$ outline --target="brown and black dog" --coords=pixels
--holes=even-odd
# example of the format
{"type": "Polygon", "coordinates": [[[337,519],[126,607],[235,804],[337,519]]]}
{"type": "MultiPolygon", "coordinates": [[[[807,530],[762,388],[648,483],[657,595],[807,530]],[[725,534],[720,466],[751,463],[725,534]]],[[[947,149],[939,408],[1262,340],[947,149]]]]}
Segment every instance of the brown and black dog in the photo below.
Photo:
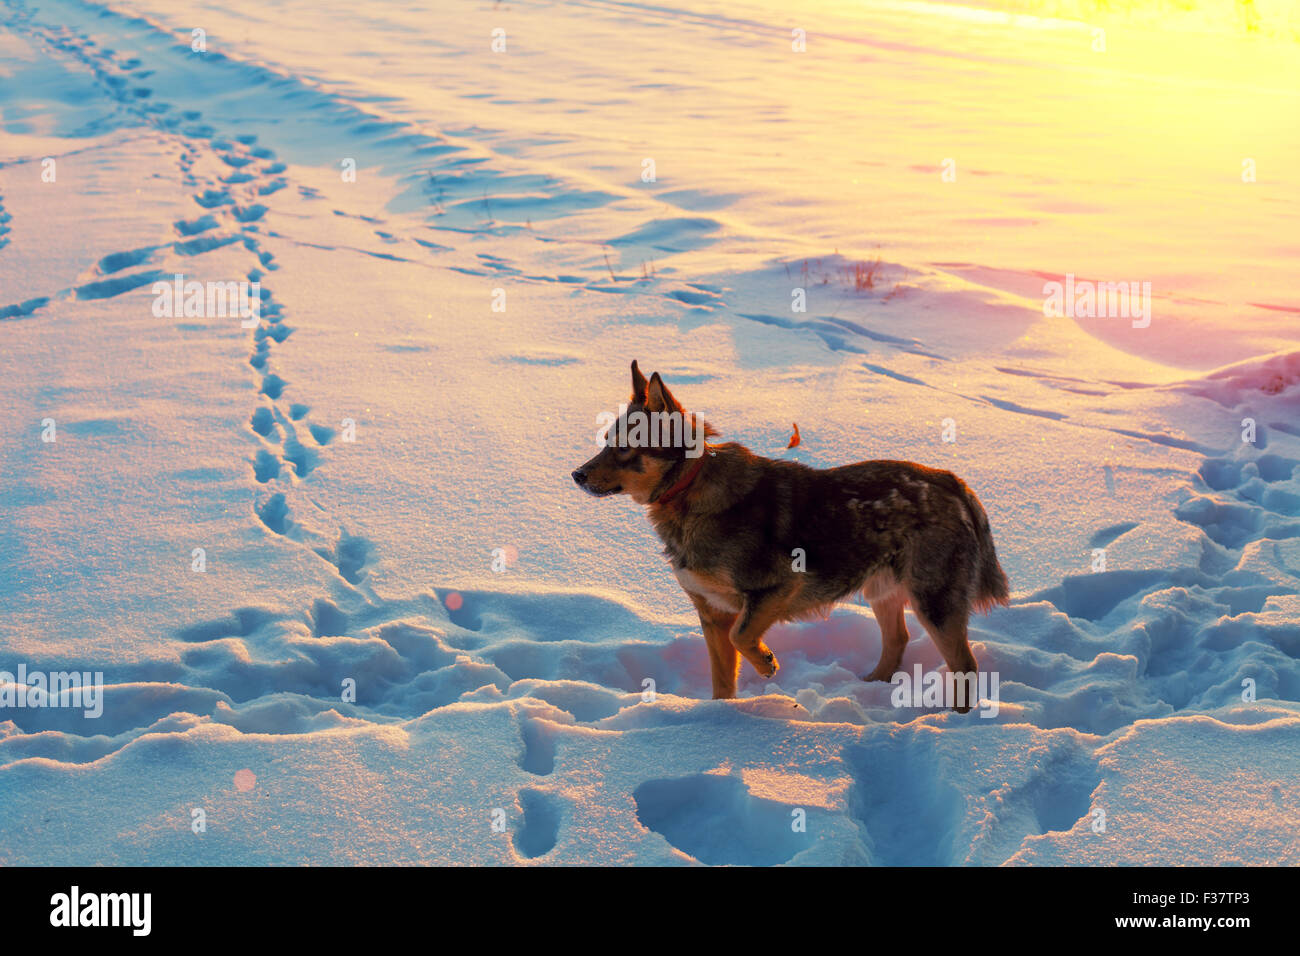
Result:
{"type": "Polygon", "coordinates": [[[883,636],[880,662],[865,680],[889,681],[899,667],[908,638],[903,612],[908,603],[939,649],[952,673],[975,675],[978,666],[967,640],[968,613],[1008,602],[1008,583],[997,559],[986,513],[974,493],[954,474],[905,461],[868,461],[827,469],[759,457],[737,443],[706,444],[714,430],[676,402],[657,372],[647,381],[633,361],[631,400],[604,434],[602,450],[572,474],[577,484],[596,497],[622,493],[645,505],[678,580],[697,609],[709,651],[714,698],[734,698],[741,655],[764,677],[772,677],[779,665],[762,638],[775,622],[826,614],[834,603],[860,593],[870,604],[883,636]]]}

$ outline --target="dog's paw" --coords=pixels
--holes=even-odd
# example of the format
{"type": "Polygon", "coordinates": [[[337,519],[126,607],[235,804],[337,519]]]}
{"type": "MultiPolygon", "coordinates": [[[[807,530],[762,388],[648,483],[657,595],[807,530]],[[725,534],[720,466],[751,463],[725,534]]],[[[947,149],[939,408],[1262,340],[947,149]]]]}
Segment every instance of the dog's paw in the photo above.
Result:
{"type": "Polygon", "coordinates": [[[767,678],[771,678],[778,671],[780,666],[778,661],[773,653],[769,651],[760,655],[760,661],[763,666],[756,665],[756,669],[760,676],[767,678]]]}
{"type": "Polygon", "coordinates": [[[862,677],[862,681],[871,682],[875,681],[888,682],[892,681],[893,672],[878,665],[870,674],[862,677]]]}

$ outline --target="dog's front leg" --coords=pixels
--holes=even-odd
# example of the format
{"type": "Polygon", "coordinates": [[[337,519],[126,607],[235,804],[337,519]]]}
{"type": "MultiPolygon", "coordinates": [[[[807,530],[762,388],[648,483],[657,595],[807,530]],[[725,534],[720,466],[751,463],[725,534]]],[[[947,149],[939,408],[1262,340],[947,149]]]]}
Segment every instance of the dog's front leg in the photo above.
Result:
{"type": "Polygon", "coordinates": [[[731,643],[762,677],[768,678],[774,675],[779,667],[779,663],[769,648],[763,643],[762,638],[771,625],[781,619],[794,601],[801,583],[796,579],[787,585],[755,591],[744,592],[744,603],[730,634],[731,643]]]}
{"type": "Polygon", "coordinates": [[[735,697],[739,660],[736,648],[732,645],[729,635],[737,615],[733,613],[722,611],[709,604],[705,598],[691,592],[687,592],[698,612],[704,637],[708,646],[714,699],[729,699],[735,697]]]}

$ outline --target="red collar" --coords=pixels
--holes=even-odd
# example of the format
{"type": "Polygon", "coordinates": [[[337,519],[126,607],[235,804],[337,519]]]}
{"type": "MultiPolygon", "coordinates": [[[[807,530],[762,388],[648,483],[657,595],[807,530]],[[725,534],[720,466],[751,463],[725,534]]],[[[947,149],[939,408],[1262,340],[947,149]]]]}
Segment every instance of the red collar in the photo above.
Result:
{"type": "Polygon", "coordinates": [[[652,504],[659,505],[665,505],[687,488],[697,476],[704,465],[705,455],[702,453],[699,459],[692,468],[670,488],[656,499],[652,504]]]}

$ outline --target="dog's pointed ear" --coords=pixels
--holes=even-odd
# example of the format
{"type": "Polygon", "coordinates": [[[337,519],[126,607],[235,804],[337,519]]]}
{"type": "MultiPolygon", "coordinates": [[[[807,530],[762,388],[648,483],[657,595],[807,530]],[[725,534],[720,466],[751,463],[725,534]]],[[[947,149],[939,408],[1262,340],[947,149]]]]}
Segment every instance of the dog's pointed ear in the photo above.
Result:
{"type": "Polygon", "coordinates": [[[633,360],[631,364],[632,382],[632,390],[631,403],[635,404],[639,403],[643,404],[646,400],[648,384],[646,379],[639,369],[637,361],[633,360]]]}
{"type": "Polygon", "coordinates": [[[652,412],[669,411],[682,411],[682,407],[668,390],[658,372],[654,372],[649,381],[646,394],[646,409],[652,412]]]}

